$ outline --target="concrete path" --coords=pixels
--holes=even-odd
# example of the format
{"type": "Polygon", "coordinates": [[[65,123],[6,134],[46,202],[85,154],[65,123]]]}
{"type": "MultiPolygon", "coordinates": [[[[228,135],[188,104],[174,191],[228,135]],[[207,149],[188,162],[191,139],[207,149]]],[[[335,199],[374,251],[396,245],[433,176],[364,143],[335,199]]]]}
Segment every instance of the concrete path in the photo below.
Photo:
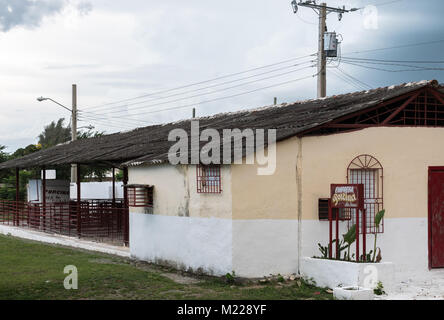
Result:
{"type": "Polygon", "coordinates": [[[384,300],[444,300],[444,269],[434,270],[428,272],[427,276],[423,276],[420,278],[414,276],[410,276],[399,284],[397,286],[395,290],[389,294],[378,298],[384,300]]]}
{"type": "Polygon", "coordinates": [[[93,251],[116,255],[124,257],[130,257],[130,252],[128,247],[113,246],[108,244],[95,242],[61,235],[48,234],[41,232],[31,230],[17,227],[10,226],[0,225],[0,234],[13,236],[21,238],[43,242],[47,243],[56,244],[77,248],[93,251]]]}

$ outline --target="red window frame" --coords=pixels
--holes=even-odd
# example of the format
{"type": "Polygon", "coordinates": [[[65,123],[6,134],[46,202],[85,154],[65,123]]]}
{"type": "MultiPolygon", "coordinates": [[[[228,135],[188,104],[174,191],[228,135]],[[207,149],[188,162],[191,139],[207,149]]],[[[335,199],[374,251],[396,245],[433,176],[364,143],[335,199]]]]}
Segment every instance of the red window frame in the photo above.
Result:
{"type": "MultiPolygon", "coordinates": [[[[384,217],[377,229],[375,225],[375,217],[378,212],[384,208],[383,195],[383,165],[374,157],[367,154],[363,154],[353,159],[350,163],[347,169],[347,179],[348,183],[360,183],[364,184],[364,207],[366,211],[366,229],[367,234],[384,233],[384,217]]],[[[355,214],[351,214],[350,226],[355,223],[355,214]]],[[[361,228],[360,231],[362,233],[361,228]]]]}
{"type": "Polygon", "coordinates": [[[214,194],[221,193],[222,189],[221,172],[220,165],[197,165],[196,168],[197,193],[205,193],[214,194]]]}
{"type": "Polygon", "coordinates": [[[133,207],[138,207],[153,208],[153,191],[154,187],[149,185],[126,185],[128,197],[128,206],[133,207]]]}

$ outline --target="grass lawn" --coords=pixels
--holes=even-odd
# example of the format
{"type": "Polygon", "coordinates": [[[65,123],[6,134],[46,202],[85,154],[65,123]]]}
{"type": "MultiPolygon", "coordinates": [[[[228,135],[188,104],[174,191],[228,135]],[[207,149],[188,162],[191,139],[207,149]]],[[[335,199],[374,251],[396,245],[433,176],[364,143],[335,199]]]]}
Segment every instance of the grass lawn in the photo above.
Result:
{"type": "Polygon", "coordinates": [[[105,254],[91,252],[35,242],[7,236],[0,235],[0,299],[273,299],[332,299],[332,295],[321,289],[310,285],[301,280],[284,282],[273,281],[263,284],[253,281],[235,285],[227,283],[224,277],[195,276],[159,266],[105,254]],[[78,290],[66,290],[63,285],[63,281],[66,276],[63,271],[66,265],[73,265],[77,267],[78,273],[78,290]]]}

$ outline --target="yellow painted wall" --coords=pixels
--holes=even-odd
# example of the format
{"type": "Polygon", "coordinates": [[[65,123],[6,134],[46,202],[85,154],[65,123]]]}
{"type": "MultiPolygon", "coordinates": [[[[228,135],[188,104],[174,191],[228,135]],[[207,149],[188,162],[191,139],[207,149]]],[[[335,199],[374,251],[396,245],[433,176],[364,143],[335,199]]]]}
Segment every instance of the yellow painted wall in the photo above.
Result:
{"type": "MultiPolygon", "coordinates": [[[[308,137],[302,138],[302,220],[318,220],[318,198],[325,198],[329,196],[329,187],[331,183],[346,183],[347,166],[357,155],[370,154],[380,161],[384,169],[384,206],[387,210],[386,218],[417,217],[427,217],[428,166],[444,166],[444,128],[426,128],[420,127],[400,128],[380,127],[333,135],[308,137]]],[[[273,176],[256,176],[256,165],[232,165],[232,187],[233,219],[297,219],[297,199],[296,168],[299,138],[291,138],[277,144],[277,169],[273,176]]]]}
{"type": "MultiPolygon", "coordinates": [[[[231,189],[231,169],[229,165],[225,165],[221,167],[222,193],[218,194],[207,194],[197,193],[196,178],[196,165],[180,165],[174,166],[167,164],[159,164],[161,165],[137,166],[129,168],[129,184],[148,184],[154,186],[154,204],[153,213],[158,215],[173,216],[183,216],[208,218],[211,217],[231,219],[231,211],[232,207],[231,198],[232,194],[231,189]]],[[[144,208],[131,207],[130,210],[135,213],[146,213],[144,208]]]]}
{"type": "Polygon", "coordinates": [[[329,183],[346,183],[347,165],[357,156],[361,154],[370,154],[380,161],[384,169],[384,206],[386,210],[386,218],[427,217],[428,200],[428,166],[444,166],[444,128],[411,127],[407,128],[393,127],[381,127],[379,128],[370,128],[349,133],[303,138],[303,168],[302,172],[303,190],[302,206],[303,210],[303,219],[318,219],[317,199],[321,197],[329,197],[329,183]]]}
{"type": "Polygon", "coordinates": [[[266,176],[261,176],[257,175],[257,171],[258,165],[232,165],[232,170],[231,179],[232,185],[233,219],[297,219],[296,167],[298,142],[298,138],[292,138],[278,143],[276,147],[276,170],[274,175],[266,176]]]}

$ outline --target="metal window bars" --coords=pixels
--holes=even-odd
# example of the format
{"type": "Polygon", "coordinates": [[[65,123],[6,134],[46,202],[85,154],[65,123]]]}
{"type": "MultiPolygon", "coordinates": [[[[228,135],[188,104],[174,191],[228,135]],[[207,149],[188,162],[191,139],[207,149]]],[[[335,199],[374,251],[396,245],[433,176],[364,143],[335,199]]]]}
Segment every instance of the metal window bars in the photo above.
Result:
{"type": "Polygon", "coordinates": [[[154,200],[153,195],[154,187],[150,185],[138,184],[124,185],[127,190],[128,194],[128,205],[131,207],[135,207],[152,208],[154,200]]]}
{"type": "Polygon", "coordinates": [[[222,192],[221,179],[221,170],[219,165],[197,165],[196,168],[197,190],[197,193],[209,193],[213,194],[222,192]]]}
{"type": "MultiPolygon", "coordinates": [[[[347,169],[347,181],[351,184],[364,184],[364,206],[366,213],[366,233],[384,233],[384,218],[378,228],[375,224],[375,217],[378,212],[383,209],[383,168],[381,164],[377,159],[370,155],[365,154],[359,156],[352,160],[347,169]]],[[[350,212],[351,219],[348,226],[355,224],[355,218],[356,214],[350,212]]],[[[360,217],[362,220],[362,213],[360,213],[360,217]]],[[[362,234],[362,227],[359,229],[362,234]]]]}

